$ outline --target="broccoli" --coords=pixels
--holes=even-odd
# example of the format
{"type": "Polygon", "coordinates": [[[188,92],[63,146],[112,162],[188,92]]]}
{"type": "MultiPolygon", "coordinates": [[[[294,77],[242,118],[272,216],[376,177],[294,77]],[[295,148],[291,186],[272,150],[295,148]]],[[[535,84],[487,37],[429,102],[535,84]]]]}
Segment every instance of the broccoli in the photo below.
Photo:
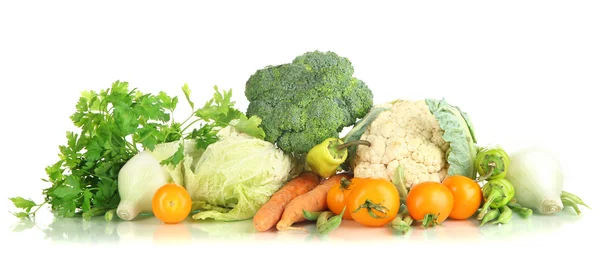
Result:
{"type": "Polygon", "coordinates": [[[350,61],[332,52],[312,51],[298,56],[290,63],[278,65],[271,65],[257,71],[246,81],[245,94],[249,102],[246,113],[248,117],[256,115],[262,119],[261,126],[264,130],[266,135],[265,139],[275,144],[286,153],[297,155],[302,155],[306,153],[313,147],[327,138],[333,137],[338,138],[340,133],[345,127],[352,126],[356,120],[365,116],[373,105],[373,93],[363,81],[353,77],[354,69],[350,61]]]}

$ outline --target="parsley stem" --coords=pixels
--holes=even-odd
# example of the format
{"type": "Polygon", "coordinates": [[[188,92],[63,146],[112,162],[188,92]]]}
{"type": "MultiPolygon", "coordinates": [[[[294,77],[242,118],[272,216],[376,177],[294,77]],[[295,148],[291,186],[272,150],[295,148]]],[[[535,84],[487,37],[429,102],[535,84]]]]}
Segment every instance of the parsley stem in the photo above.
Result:
{"type": "Polygon", "coordinates": [[[193,117],[194,117],[195,113],[192,113],[189,117],[182,122],[181,125],[183,125],[193,117]]]}
{"type": "Polygon", "coordinates": [[[137,145],[135,137],[135,135],[132,135],[131,140],[132,138],[132,142],[130,143],[127,142],[127,145],[131,147],[132,146],[135,152],[138,152],[137,145]]]}
{"type": "Polygon", "coordinates": [[[190,127],[195,123],[202,120],[203,119],[197,119],[195,120],[188,125],[183,129],[181,130],[181,134],[182,133],[190,127]]]}
{"type": "Polygon", "coordinates": [[[30,213],[31,215],[35,216],[36,212],[44,205],[49,202],[47,201],[45,201],[43,202],[37,206],[37,207],[34,211],[30,213]]]}

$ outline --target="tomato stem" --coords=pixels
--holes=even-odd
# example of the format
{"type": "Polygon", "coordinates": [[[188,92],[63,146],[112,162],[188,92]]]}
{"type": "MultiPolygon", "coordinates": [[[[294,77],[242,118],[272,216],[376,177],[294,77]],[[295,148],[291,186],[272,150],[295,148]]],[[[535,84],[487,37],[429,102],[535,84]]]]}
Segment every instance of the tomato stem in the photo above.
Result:
{"type": "Polygon", "coordinates": [[[383,205],[374,203],[368,199],[354,211],[354,213],[358,212],[361,208],[366,208],[370,216],[377,219],[386,218],[387,218],[387,211],[389,211],[389,209],[384,206],[383,205]],[[374,213],[373,210],[375,210],[381,213],[385,216],[379,216],[374,213]]]}
{"type": "Polygon", "coordinates": [[[350,185],[351,185],[351,181],[346,178],[347,177],[342,177],[340,183],[340,189],[343,190],[349,189],[350,185]]]}
{"type": "Polygon", "coordinates": [[[421,222],[422,222],[422,227],[424,228],[433,227],[438,225],[437,219],[438,215],[428,214],[426,214],[421,222]]]}

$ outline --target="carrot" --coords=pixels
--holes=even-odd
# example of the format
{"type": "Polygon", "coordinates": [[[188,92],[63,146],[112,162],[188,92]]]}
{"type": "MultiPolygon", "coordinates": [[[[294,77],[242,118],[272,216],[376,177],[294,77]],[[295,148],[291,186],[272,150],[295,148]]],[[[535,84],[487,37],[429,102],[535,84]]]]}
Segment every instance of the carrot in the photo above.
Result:
{"type": "Polygon", "coordinates": [[[293,223],[304,221],[305,219],[303,214],[303,210],[314,212],[324,211],[327,210],[327,194],[331,187],[340,183],[342,177],[350,178],[349,174],[339,174],[332,176],[325,180],[313,189],[310,191],[293,199],[285,208],[280,221],[276,225],[277,230],[306,230],[302,228],[297,228],[291,227],[293,223]]]}
{"type": "Polygon", "coordinates": [[[256,230],[261,232],[266,231],[275,226],[280,219],[286,205],[295,198],[306,193],[314,188],[319,184],[320,180],[319,176],[311,172],[304,172],[288,182],[284,185],[275,193],[271,197],[257,212],[253,218],[254,226],[256,230]]]}

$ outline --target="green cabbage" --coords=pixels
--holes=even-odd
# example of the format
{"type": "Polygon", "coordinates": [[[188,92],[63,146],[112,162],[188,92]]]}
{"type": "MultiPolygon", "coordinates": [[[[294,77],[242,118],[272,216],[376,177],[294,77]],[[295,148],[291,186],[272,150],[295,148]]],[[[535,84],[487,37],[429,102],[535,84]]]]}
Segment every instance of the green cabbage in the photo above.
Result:
{"type": "Polygon", "coordinates": [[[194,201],[194,209],[200,211],[192,215],[192,219],[211,219],[223,221],[232,221],[252,218],[259,208],[268,201],[273,194],[292,178],[296,176],[302,171],[304,163],[286,154],[270,142],[238,132],[234,127],[227,127],[218,132],[219,140],[208,146],[201,156],[185,155],[183,163],[184,185],[194,201]]]}
{"type": "Polygon", "coordinates": [[[448,176],[460,175],[475,179],[476,175],[475,161],[477,154],[476,139],[473,126],[469,116],[459,108],[451,105],[444,100],[425,99],[430,111],[436,118],[442,130],[444,130],[443,139],[447,142],[451,144],[447,154],[447,160],[449,165],[448,176]]]}

